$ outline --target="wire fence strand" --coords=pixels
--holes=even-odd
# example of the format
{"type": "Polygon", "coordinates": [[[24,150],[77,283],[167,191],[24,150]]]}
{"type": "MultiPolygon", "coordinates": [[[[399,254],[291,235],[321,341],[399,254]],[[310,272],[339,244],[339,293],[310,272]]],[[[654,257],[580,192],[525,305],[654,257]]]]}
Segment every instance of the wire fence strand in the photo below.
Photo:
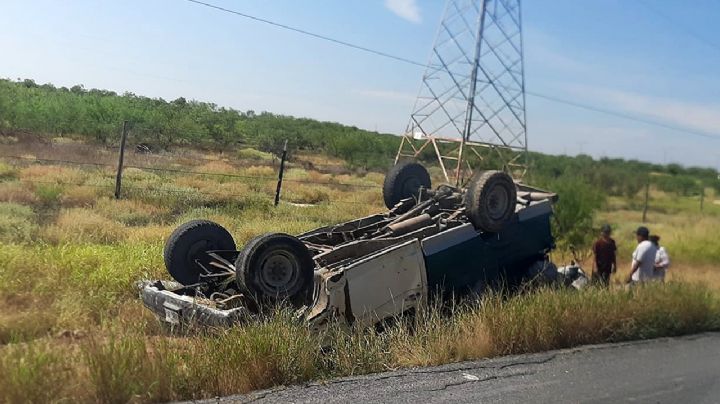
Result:
{"type": "MultiPolygon", "coordinates": [[[[209,172],[179,169],[156,167],[133,165],[126,165],[123,167],[158,172],[167,172],[171,173],[222,177],[231,178],[272,181],[278,180],[276,177],[262,176],[255,176],[242,174],[222,173],[209,172]]],[[[105,167],[115,168],[115,165],[107,163],[101,163],[83,162],[68,160],[39,158],[24,156],[4,155],[0,155],[0,158],[14,159],[26,161],[46,163],[57,163],[71,165],[105,167]]],[[[282,182],[287,182],[327,186],[338,186],[352,188],[381,189],[382,187],[378,185],[360,184],[353,184],[338,182],[317,181],[300,179],[285,178],[282,182]]]]}
{"type": "MultiPolygon", "coordinates": [[[[144,193],[163,193],[185,195],[198,194],[217,197],[245,199],[247,195],[219,192],[206,191],[195,188],[186,190],[180,189],[168,189],[149,187],[142,187],[130,184],[123,184],[123,189],[144,193]]],[[[133,168],[147,170],[200,175],[221,176],[233,178],[261,180],[278,180],[272,177],[240,175],[225,173],[208,173],[188,170],[135,166],[128,165],[124,168],[133,168]]],[[[43,163],[57,163],[71,165],[98,167],[108,167],[115,168],[113,164],[85,162],[57,159],[49,159],[21,156],[0,155],[0,158],[43,163]]],[[[112,190],[115,188],[114,184],[92,184],[62,181],[46,181],[27,179],[22,179],[21,182],[27,183],[47,185],[83,187],[112,190]]],[[[347,187],[368,188],[381,188],[377,186],[355,184],[337,183],[317,181],[284,179],[284,181],[298,183],[331,186],[339,185],[347,187]]],[[[331,204],[368,205],[368,202],[331,199],[325,199],[319,203],[307,204],[316,206],[325,203],[331,204]]],[[[268,193],[256,192],[264,195],[273,196],[268,193]]],[[[293,196],[293,191],[288,193],[293,196]]],[[[285,191],[283,195],[289,195],[285,191]]]]}

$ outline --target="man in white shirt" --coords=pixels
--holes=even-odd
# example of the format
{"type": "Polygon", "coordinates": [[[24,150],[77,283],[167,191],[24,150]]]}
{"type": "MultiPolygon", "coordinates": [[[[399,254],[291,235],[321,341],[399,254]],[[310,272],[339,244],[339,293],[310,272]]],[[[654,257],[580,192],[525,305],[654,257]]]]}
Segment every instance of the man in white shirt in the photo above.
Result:
{"type": "Polygon", "coordinates": [[[646,282],[654,279],[655,260],[657,253],[657,248],[649,240],[649,228],[642,226],[636,230],[636,237],[638,244],[632,256],[632,263],[631,272],[627,281],[629,283],[637,283],[646,282]]]}
{"type": "Polygon", "coordinates": [[[666,271],[670,265],[670,261],[669,256],[665,248],[659,245],[660,236],[656,235],[651,235],[649,239],[658,250],[656,255],[655,262],[655,269],[654,274],[656,279],[662,282],[664,282],[666,271]]]}

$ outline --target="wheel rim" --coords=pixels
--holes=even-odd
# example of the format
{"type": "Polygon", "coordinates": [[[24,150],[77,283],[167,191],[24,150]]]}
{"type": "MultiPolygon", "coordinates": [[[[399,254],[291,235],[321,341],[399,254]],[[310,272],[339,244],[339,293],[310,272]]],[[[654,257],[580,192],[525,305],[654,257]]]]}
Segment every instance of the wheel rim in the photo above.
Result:
{"type": "Polygon", "coordinates": [[[270,294],[276,294],[291,290],[297,281],[299,270],[299,264],[293,254],[287,251],[282,250],[278,251],[274,251],[267,255],[261,262],[259,274],[260,286],[270,294]]]}
{"type": "Polygon", "coordinates": [[[500,186],[493,187],[488,196],[487,202],[488,212],[489,216],[494,220],[499,220],[503,219],[506,214],[508,204],[509,200],[509,193],[504,187],[500,186]]]}

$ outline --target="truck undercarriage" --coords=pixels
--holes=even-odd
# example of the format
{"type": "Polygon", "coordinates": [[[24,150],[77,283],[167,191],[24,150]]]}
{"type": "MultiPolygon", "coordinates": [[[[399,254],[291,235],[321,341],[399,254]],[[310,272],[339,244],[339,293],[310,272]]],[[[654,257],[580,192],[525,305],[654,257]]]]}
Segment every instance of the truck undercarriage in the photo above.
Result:
{"type": "Polygon", "coordinates": [[[181,226],[170,237],[165,249],[165,266],[176,281],[141,282],[141,296],[145,305],[167,323],[176,324],[196,323],[214,326],[227,326],[252,319],[265,308],[283,302],[298,307],[298,314],[317,328],[335,319],[350,324],[370,325],[417,307],[437,292],[459,295],[482,292],[503,282],[518,282],[527,276],[529,268],[541,268],[535,276],[554,277],[555,269],[547,260],[547,255],[555,246],[550,230],[551,204],[557,198],[554,194],[515,182],[505,173],[494,171],[478,172],[466,189],[443,185],[432,190],[427,172],[419,163],[397,165],[386,177],[384,195],[387,212],[319,228],[294,237],[286,234],[272,233],[255,237],[239,251],[227,230],[210,221],[192,221],[181,226]]]}

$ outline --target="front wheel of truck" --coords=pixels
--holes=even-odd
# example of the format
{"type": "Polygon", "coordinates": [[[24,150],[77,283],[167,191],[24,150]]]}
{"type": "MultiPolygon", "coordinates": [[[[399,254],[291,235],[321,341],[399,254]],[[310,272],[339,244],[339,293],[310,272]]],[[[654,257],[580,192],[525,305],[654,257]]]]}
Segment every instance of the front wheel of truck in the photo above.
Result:
{"type": "Polygon", "coordinates": [[[241,290],[261,300],[276,302],[286,301],[292,304],[297,305],[303,304],[313,283],[314,262],[311,254],[303,242],[295,237],[281,233],[270,233],[253,238],[241,251],[235,263],[236,271],[236,282],[241,290]]]}

